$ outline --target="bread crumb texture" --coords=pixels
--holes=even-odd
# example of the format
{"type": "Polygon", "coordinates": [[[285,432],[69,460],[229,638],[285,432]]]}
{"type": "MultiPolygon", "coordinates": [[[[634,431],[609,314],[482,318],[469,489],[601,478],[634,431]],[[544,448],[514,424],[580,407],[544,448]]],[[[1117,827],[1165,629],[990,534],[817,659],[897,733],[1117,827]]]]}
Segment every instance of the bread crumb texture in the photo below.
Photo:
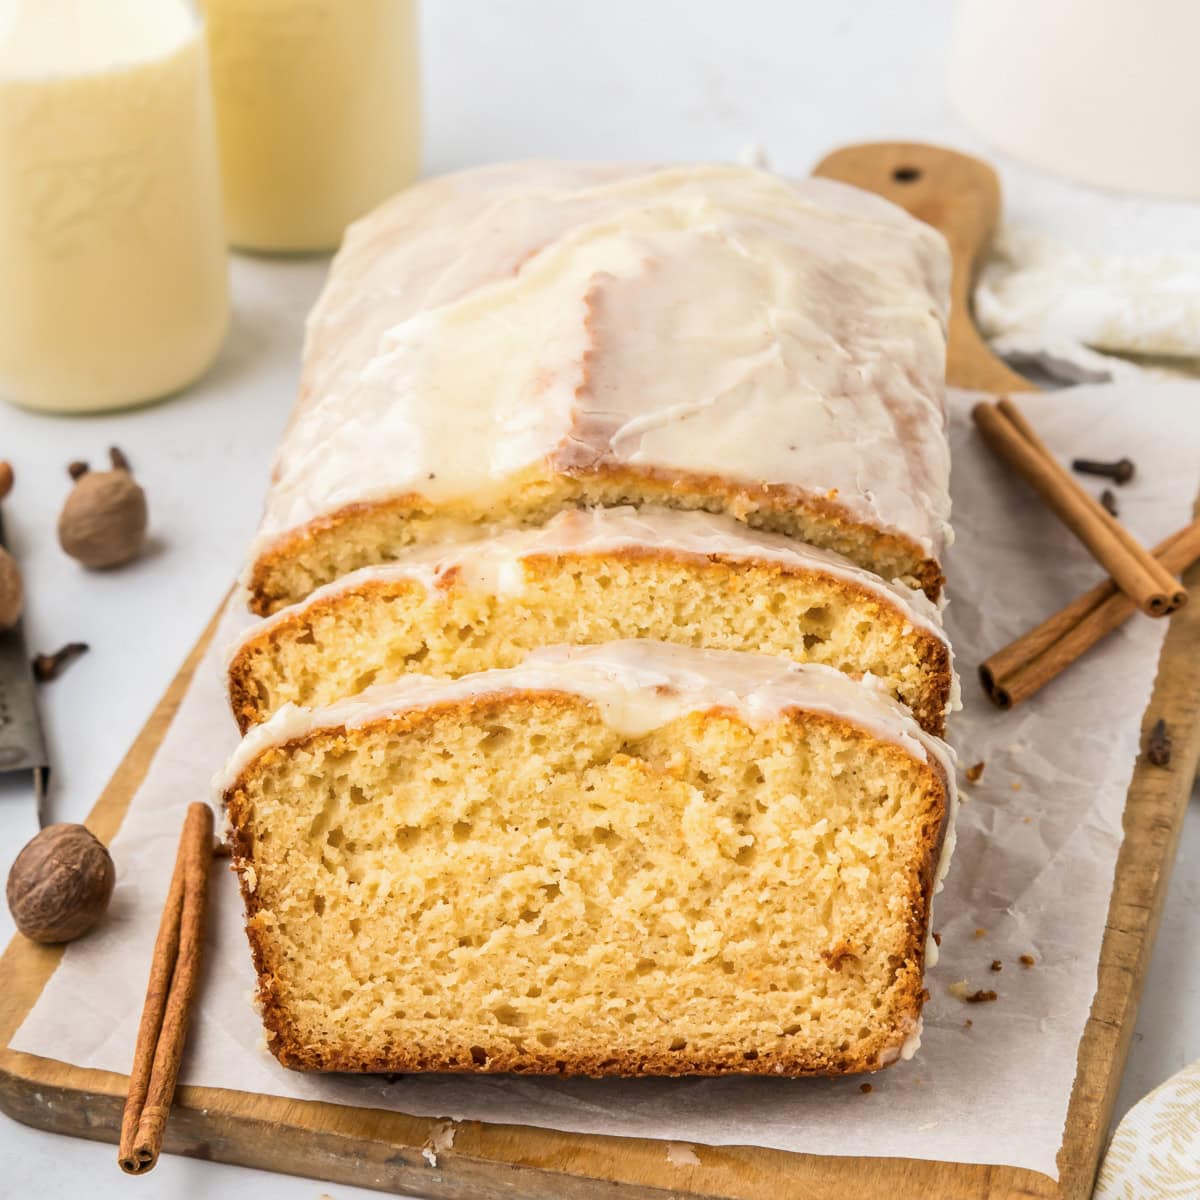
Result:
{"type": "Polygon", "coordinates": [[[560,692],[513,692],[403,712],[359,729],[321,729],[255,759],[227,795],[264,1015],[273,1051],[287,1067],[342,1071],[447,1071],[609,1074],[836,1074],[876,1069],[895,1060],[918,1019],[929,896],[946,818],[947,792],[941,769],[834,717],[795,711],[753,727],[725,712],[691,713],[641,738],[623,738],[587,700],[560,692]]]}

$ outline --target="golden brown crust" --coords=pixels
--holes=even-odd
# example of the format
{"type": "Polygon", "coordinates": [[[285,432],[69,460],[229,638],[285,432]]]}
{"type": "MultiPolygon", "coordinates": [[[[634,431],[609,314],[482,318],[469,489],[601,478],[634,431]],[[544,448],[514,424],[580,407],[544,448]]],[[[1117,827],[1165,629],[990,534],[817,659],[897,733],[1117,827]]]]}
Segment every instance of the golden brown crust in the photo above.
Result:
{"type": "Polygon", "coordinates": [[[246,640],[240,647],[227,668],[227,686],[231,710],[242,735],[254,725],[262,722],[266,716],[253,681],[253,662],[257,655],[266,653],[284,637],[295,637],[311,628],[311,618],[336,608],[350,597],[364,596],[375,590],[390,598],[410,596],[420,590],[420,585],[410,580],[394,580],[386,582],[368,581],[338,594],[319,598],[302,612],[294,613],[281,623],[246,640]]]}
{"type": "Polygon", "coordinates": [[[227,677],[227,684],[230,707],[240,733],[244,735],[253,725],[261,722],[263,711],[256,698],[256,690],[251,684],[252,674],[253,652],[250,646],[245,646],[230,664],[227,677]]]}
{"type": "MultiPolygon", "coordinates": [[[[617,1047],[605,1055],[566,1053],[561,1044],[550,1053],[531,1048],[518,1055],[510,1046],[465,1045],[456,1053],[441,1055],[422,1054],[402,1046],[390,1046],[384,1053],[353,1047],[320,1047],[305,1044],[291,1020],[274,961],[272,943],[260,924],[261,898],[247,876],[255,856],[245,796],[246,780],[276,755],[298,746],[324,742],[331,752],[365,737],[378,726],[406,732],[445,713],[488,712],[511,702],[511,697],[484,693],[465,700],[400,712],[351,729],[340,727],[317,730],[266,752],[250,764],[225,795],[234,867],[238,875],[245,907],[247,933],[257,977],[257,993],[271,1051],[283,1066],[303,1071],[373,1073],[510,1073],[543,1075],[634,1076],[716,1075],[829,1076],[872,1072],[898,1060],[902,1043],[917,1027],[927,993],[923,984],[927,932],[936,871],[949,819],[949,780],[935,759],[919,765],[927,774],[933,800],[929,820],[920,832],[921,857],[906,899],[906,935],[892,992],[897,998],[889,1023],[840,1054],[774,1048],[697,1056],[683,1051],[633,1052],[617,1047]]],[[[822,724],[840,736],[870,737],[846,719],[822,713],[793,709],[784,715],[793,722],[822,724]]],[[[581,698],[554,691],[530,691],[521,694],[529,702],[576,705],[581,698]]],[[[915,761],[899,746],[879,742],[879,749],[901,765],[915,761]]],[[[702,722],[713,714],[696,712],[688,717],[702,722]]]]}
{"type": "Polygon", "coordinates": [[[926,556],[912,539],[856,521],[833,496],[811,494],[782,485],[740,484],[719,477],[680,472],[671,474],[602,463],[587,470],[529,479],[524,489],[507,498],[502,516],[491,510],[442,510],[414,492],[382,500],[349,504],[287,533],[260,554],[250,569],[251,610],[265,616],[299,599],[329,579],[313,579],[299,596],[284,583],[284,576],[299,556],[344,539],[356,540],[370,526],[383,525],[388,552],[347,563],[339,573],[393,558],[413,543],[437,539],[421,536],[420,526],[441,518],[456,519],[485,533],[488,528],[538,526],[563,509],[578,506],[615,506],[648,503],[728,514],[752,526],[787,533],[782,526],[799,515],[822,530],[823,538],[804,538],[829,547],[880,573],[910,578],[936,602],[945,581],[937,560],[926,556]],[[869,549],[865,555],[854,551],[865,542],[869,549]]]}
{"type": "MultiPolygon", "coordinates": [[[[800,567],[765,559],[748,560],[723,554],[701,556],[658,546],[645,546],[603,551],[528,554],[523,560],[528,569],[548,577],[560,572],[566,564],[599,559],[664,562],[701,569],[722,570],[735,573],[764,572],[772,580],[812,576],[848,604],[871,604],[891,611],[897,624],[907,624],[904,615],[884,597],[854,582],[816,568],[800,567]]],[[[376,594],[381,597],[399,598],[420,593],[424,588],[414,580],[367,580],[334,594],[324,596],[243,644],[228,667],[228,685],[231,708],[242,733],[266,717],[253,682],[253,659],[260,654],[268,654],[282,639],[294,639],[310,630],[312,618],[331,612],[351,599],[376,594]]],[[[943,736],[953,677],[951,657],[947,644],[928,629],[912,628],[924,681],[922,693],[911,709],[922,728],[938,737],[943,736]]],[[[438,579],[438,587],[450,592],[457,584],[457,570],[438,579]]],[[[744,646],[751,652],[760,647],[744,646]]]]}

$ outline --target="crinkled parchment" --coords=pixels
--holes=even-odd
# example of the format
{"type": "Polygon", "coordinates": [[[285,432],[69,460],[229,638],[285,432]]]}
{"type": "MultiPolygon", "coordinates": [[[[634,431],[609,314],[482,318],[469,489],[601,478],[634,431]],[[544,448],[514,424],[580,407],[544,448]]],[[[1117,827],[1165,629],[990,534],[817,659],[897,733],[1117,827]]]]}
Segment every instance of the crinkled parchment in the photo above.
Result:
{"type": "MultiPolygon", "coordinates": [[[[267,1052],[250,997],[253,983],[234,878],[223,870],[216,877],[203,991],[183,1071],[184,1082],[448,1117],[663,1139],[663,1143],[748,1144],[821,1154],[885,1155],[1015,1165],[1053,1175],[1079,1044],[1092,997],[1126,793],[1138,748],[1139,721],[1150,695],[1166,624],[1139,616],[1033,701],[1007,715],[990,708],[974,682],[977,662],[1096,581],[1100,573],[1086,553],[1020,482],[1008,479],[971,431],[968,396],[952,398],[956,543],[948,556],[949,624],[964,679],[965,709],[951,725],[961,767],[986,762],[981,782],[965,785],[957,855],[933,920],[942,937],[940,964],[929,973],[924,1044],[916,1058],[873,1076],[871,1094],[860,1092],[860,1080],[718,1079],[610,1081],[411,1076],[399,1079],[306,1076],[282,1069],[267,1052]],[[948,989],[964,979],[968,990],[995,989],[995,1002],[966,1004],[948,989]]],[[[235,741],[219,678],[221,648],[244,617],[229,613],[112,845],[119,875],[111,917],[97,933],[69,947],[40,1001],[15,1038],[14,1048],[113,1071],[128,1071],[154,937],[185,803],[209,793],[209,779],[235,741]]],[[[1047,441],[1061,454],[1135,458],[1138,478],[1119,492],[1122,518],[1149,544],[1188,521],[1200,479],[1200,385],[1160,384],[1126,388],[1087,388],[1022,400],[1047,441]]]]}

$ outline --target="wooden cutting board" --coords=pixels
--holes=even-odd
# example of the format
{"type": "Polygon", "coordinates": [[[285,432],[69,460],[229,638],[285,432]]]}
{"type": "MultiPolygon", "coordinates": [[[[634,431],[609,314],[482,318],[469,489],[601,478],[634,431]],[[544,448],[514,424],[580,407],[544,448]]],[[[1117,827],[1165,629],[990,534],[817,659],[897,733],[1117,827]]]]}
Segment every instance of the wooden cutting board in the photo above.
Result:
{"type": "MultiPolygon", "coordinates": [[[[1161,717],[1175,737],[1172,764],[1164,770],[1140,760],[1132,779],[1092,1013],[1079,1048],[1077,1073],[1059,1159],[1061,1183],[1029,1170],[904,1159],[825,1157],[746,1147],[695,1147],[699,1165],[674,1165],[662,1141],[569,1134],[536,1128],[460,1123],[451,1149],[437,1152],[435,1166],[423,1156],[442,1123],[396,1113],[199,1087],[180,1088],[167,1132],[166,1151],[349,1184],[458,1200],[580,1200],[591,1197],[636,1200],[674,1196],[728,1200],[852,1200],[883,1195],[892,1200],[1011,1200],[1018,1197],[1088,1198],[1112,1111],[1200,750],[1200,602],[1172,617],[1142,735],[1161,717]]],[[[889,143],[845,148],[823,161],[817,171],[885,194],[946,232],[955,254],[954,313],[951,324],[948,375],[953,385],[1002,392],[1031,388],[989,354],[971,323],[967,305],[975,264],[998,219],[1000,198],[995,174],[978,160],[925,146],[889,143]]],[[[12,1051],[11,1039],[56,967],[61,952],[16,937],[0,961],[0,1108],[32,1126],[116,1144],[126,1077],[12,1051]]],[[[106,843],[113,837],[188,687],[215,626],[214,617],[96,804],[87,823],[106,843]]],[[[1187,581],[1200,586],[1200,568],[1187,581]]]]}

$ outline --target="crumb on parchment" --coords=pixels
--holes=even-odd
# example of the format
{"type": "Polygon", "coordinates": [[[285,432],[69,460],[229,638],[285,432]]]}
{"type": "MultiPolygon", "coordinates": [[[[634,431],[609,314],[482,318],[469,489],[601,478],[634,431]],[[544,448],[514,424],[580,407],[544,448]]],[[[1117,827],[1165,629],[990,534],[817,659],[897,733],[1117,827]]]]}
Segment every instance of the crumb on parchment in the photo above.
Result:
{"type": "Polygon", "coordinates": [[[978,989],[972,992],[970,986],[966,980],[959,980],[949,986],[949,992],[958,999],[966,1003],[976,1004],[995,1001],[998,997],[997,993],[992,990],[978,989]]]}

